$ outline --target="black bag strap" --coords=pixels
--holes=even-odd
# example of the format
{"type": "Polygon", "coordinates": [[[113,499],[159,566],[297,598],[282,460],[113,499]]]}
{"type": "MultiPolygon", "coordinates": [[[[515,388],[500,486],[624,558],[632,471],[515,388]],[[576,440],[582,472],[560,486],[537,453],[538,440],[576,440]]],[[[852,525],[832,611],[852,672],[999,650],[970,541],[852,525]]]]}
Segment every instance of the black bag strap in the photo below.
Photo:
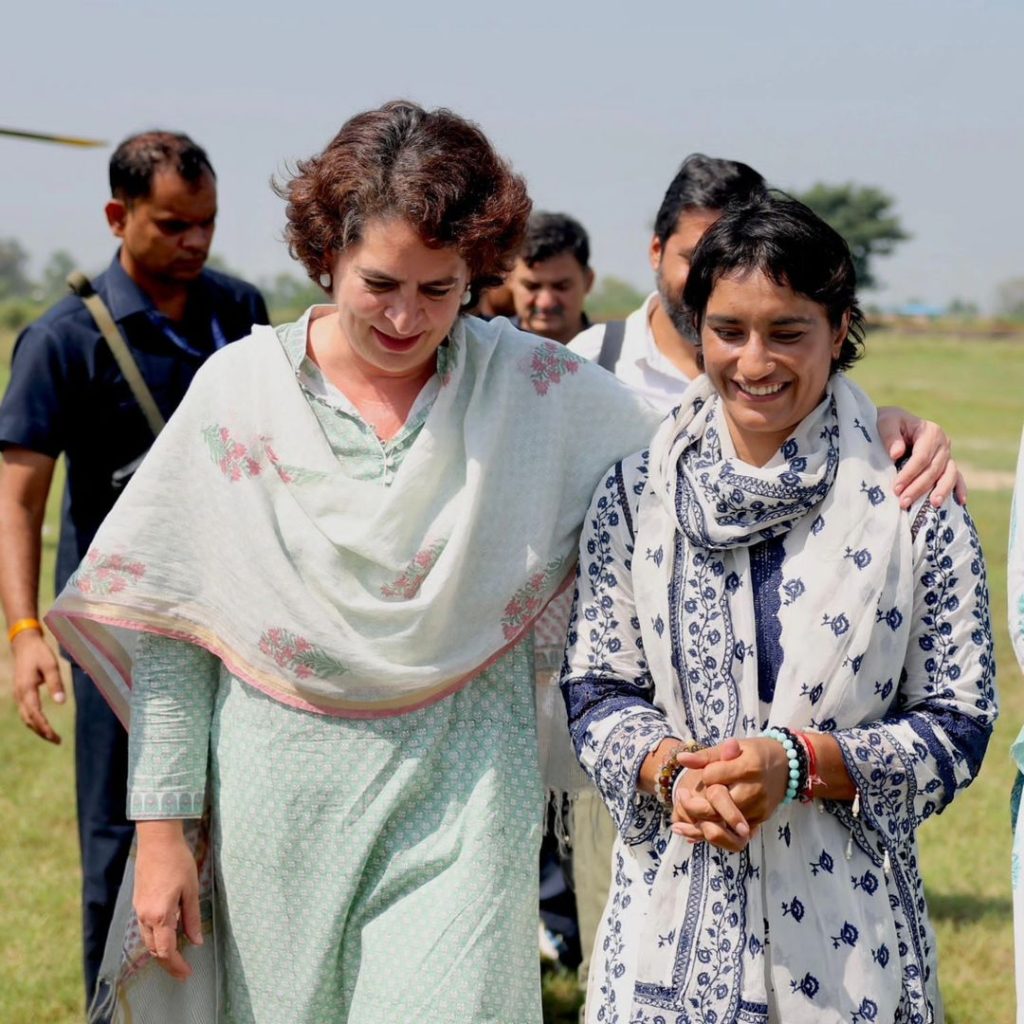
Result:
{"type": "Polygon", "coordinates": [[[598,358],[598,364],[603,368],[613,373],[620,356],[624,340],[625,330],[625,321],[608,321],[605,325],[605,329],[598,358]]]}
{"type": "Polygon", "coordinates": [[[80,297],[97,325],[146,420],[154,436],[158,435],[165,425],[165,421],[124,338],[105,303],[96,292],[87,276],[79,271],[73,271],[67,278],[67,283],[72,292],[80,297]]]}

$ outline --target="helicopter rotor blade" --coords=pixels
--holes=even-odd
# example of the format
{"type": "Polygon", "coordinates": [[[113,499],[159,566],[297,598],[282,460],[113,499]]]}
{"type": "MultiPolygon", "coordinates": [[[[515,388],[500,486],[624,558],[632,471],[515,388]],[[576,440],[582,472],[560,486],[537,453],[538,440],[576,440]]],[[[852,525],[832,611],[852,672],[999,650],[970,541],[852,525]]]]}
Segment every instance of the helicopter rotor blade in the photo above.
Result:
{"type": "Polygon", "coordinates": [[[85,148],[103,147],[109,144],[105,141],[78,137],[34,132],[16,129],[0,127],[0,136],[4,136],[85,148]]]}

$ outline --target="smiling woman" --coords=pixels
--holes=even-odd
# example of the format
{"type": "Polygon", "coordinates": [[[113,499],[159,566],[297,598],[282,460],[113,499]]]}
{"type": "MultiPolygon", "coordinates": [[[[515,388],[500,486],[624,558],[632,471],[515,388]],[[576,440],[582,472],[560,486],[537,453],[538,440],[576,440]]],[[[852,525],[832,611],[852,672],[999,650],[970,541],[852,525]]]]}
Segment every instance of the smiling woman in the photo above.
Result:
{"type": "Polygon", "coordinates": [[[436,351],[446,339],[470,286],[470,272],[465,260],[454,248],[429,248],[412,225],[401,219],[373,219],[364,226],[362,239],[338,255],[332,275],[336,314],[325,308],[311,315],[307,354],[329,382],[349,399],[382,441],[389,441],[400,431],[419,392],[435,371],[436,351]]]}
{"type": "Polygon", "coordinates": [[[718,393],[740,458],[754,465],[764,465],[795,428],[821,401],[832,367],[842,347],[847,329],[845,322],[835,329],[829,324],[825,310],[814,301],[798,295],[787,285],[780,285],[760,271],[752,270],[740,277],[720,278],[708,303],[704,324],[704,338],[700,346],[704,369],[718,393]]]}
{"type": "Polygon", "coordinates": [[[540,1024],[537,858],[542,820],[534,705],[533,623],[546,604],[573,577],[576,542],[587,500],[607,464],[648,441],[659,416],[607,374],[552,343],[465,315],[466,301],[504,274],[519,248],[530,206],[524,185],[475,126],[452,113],[398,101],[356,116],[284,186],[291,250],[334,300],[275,331],[268,327],[211,360],[121,500],[50,618],[54,628],[130,724],[130,816],[138,822],[138,853],[104,968],[120,1011],[139,1020],[388,1024],[398,1020],[540,1024]]]}
{"type": "Polygon", "coordinates": [[[733,218],[705,236],[700,248],[702,258],[688,276],[683,301],[691,313],[702,366],[717,390],[741,458],[761,466],[780,446],[795,426],[821,402],[831,373],[850,367],[863,351],[863,316],[856,302],[854,270],[844,241],[820,219],[808,216],[800,203],[774,197],[772,219],[749,217],[741,222],[733,218]]]}
{"type": "Polygon", "coordinates": [[[614,466],[596,492],[581,540],[578,603],[562,680],[576,750],[617,822],[614,885],[598,935],[587,1000],[587,1019],[785,1022],[941,1021],[935,950],[918,862],[915,829],[976,777],[995,719],[994,669],[984,565],[973,524],[960,505],[918,502],[905,512],[889,494],[895,470],[875,434],[875,408],[839,371],[860,353],[861,327],[852,261],[843,240],[803,205],[777,194],[725,213],[698,244],[684,293],[707,374],[693,383],[647,450],[614,466]]]}

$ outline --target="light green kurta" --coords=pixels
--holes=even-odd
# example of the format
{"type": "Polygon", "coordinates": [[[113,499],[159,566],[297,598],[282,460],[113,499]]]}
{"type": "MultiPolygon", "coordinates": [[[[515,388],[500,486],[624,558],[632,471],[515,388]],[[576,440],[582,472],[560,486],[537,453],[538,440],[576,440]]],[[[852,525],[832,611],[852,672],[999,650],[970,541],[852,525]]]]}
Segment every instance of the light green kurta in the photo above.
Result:
{"type": "MultiPolygon", "coordinates": [[[[226,1019],[232,1022],[388,1024],[401,1020],[518,1024],[541,1020],[536,949],[537,851],[540,842],[541,784],[537,770],[531,641],[520,644],[458,693],[424,709],[391,718],[360,720],[319,715],[286,707],[234,678],[209,652],[174,640],[148,634],[139,646],[133,682],[128,812],[136,819],[193,815],[210,780],[217,896],[216,939],[224,984],[226,1019]]],[[[428,383],[399,436],[382,444],[348,402],[305,357],[305,334],[297,329],[285,341],[299,380],[346,473],[387,487],[437,395],[437,378],[428,383]]]]}

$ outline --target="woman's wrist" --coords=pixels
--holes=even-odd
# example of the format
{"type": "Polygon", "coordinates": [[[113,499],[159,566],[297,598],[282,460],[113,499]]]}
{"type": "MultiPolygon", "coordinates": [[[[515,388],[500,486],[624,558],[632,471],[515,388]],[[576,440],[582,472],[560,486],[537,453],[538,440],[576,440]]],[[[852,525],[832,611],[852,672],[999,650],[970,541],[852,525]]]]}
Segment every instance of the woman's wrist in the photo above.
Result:
{"type": "Polygon", "coordinates": [[[184,819],[153,819],[136,821],[136,829],[139,847],[175,843],[184,841],[184,819]]]}
{"type": "Polygon", "coordinates": [[[639,776],[639,789],[649,795],[658,795],[659,777],[662,768],[666,761],[673,756],[675,751],[685,745],[685,741],[673,736],[669,736],[661,740],[658,744],[647,756],[642,764],[639,776]]]}
{"type": "Polygon", "coordinates": [[[773,740],[781,747],[785,757],[785,764],[782,770],[785,772],[784,784],[784,794],[781,801],[783,805],[791,803],[801,795],[807,786],[807,754],[800,740],[790,730],[783,727],[772,727],[762,733],[763,738],[773,740]]]}
{"type": "Polygon", "coordinates": [[[839,744],[834,734],[816,732],[800,734],[813,753],[815,779],[809,780],[810,796],[815,799],[824,799],[843,802],[853,800],[857,793],[857,788],[850,776],[839,744]]]}
{"type": "Polygon", "coordinates": [[[678,797],[679,788],[685,784],[689,790],[693,778],[692,773],[700,770],[687,768],[681,765],[681,769],[676,775],[673,781],[671,789],[671,797],[670,806],[674,808],[678,797]]]}

